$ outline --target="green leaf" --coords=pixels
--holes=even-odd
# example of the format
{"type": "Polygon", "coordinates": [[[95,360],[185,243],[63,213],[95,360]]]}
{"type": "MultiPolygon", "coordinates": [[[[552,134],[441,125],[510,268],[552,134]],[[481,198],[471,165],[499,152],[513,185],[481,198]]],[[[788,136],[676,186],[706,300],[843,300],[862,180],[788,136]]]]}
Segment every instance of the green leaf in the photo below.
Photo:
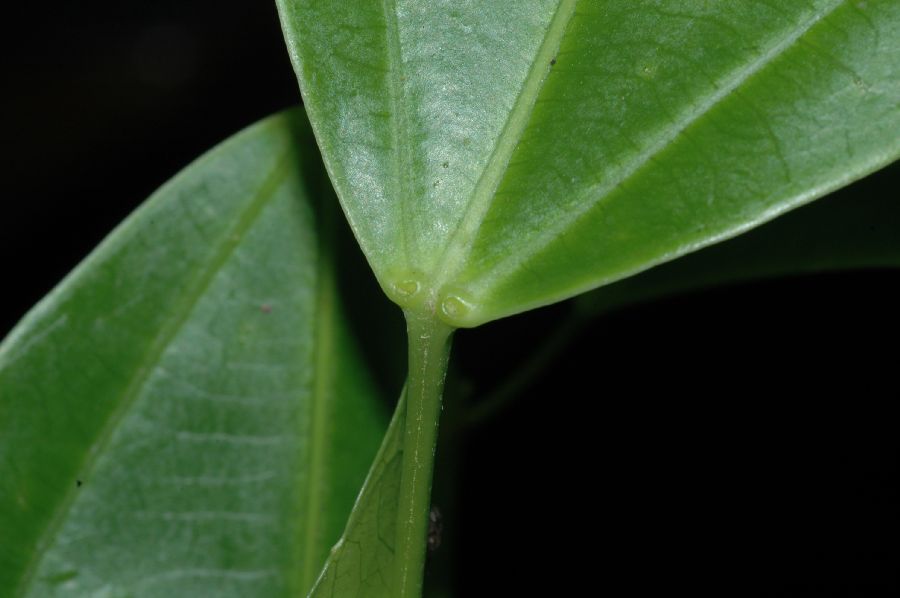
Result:
{"type": "Polygon", "coordinates": [[[314,598],[353,596],[364,596],[368,598],[393,598],[398,594],[394,587],[397,524],[401,487],[406,401],[405,391],[401,396],[385,437],[347,523],[345,531],[333,549],[309,597],[314,598]]]}
{"type": "Polygon", "coordinates": [[[167,184],[121,226],[15,328],[0,349],[0,596],[194,597],[199,596],[297,596],[308,591],[340,533],[384,429],[385,416],[351,344],[335,293],[328,203],[317,155],[301,111],[264,120],[213,150],[167,184]]]}
{"type": "Polygon", "coordinates": [[[306,105],[328,169],[349,220],[385,291],[405,308],[435,310],[450,324],[467,327],[575,295],[744,231],[887,164],[900,155],[900,4],[894,0],[814,0],[807,2],[752,2],[516,0],[473,2],[278,0],[283,26],[306,105]]]}

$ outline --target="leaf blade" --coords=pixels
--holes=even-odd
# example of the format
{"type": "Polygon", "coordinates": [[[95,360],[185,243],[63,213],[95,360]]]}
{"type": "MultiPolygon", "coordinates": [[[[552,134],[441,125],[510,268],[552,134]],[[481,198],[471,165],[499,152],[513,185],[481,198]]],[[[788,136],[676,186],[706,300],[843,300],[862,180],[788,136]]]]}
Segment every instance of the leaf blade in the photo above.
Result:
{"type": "Polygon", "coordinates": [[[314,161],[301,113],[268,119],[231,139],[179,175],[134,214],[25,319],[0,347],[0,460],[8,474],[0,484],[0,528],[4,529],[0,595],[198,595],[239,595],[251,588],[260,596],[306,591],[295,562],[316,561],[306,569],[316,570],[338,532],[379,437],[382,417],[337,311],[322,313],[322,297],[327,297],[327,246],[314,234],[319,190],[297,167],[314,161]],[[352,440],[344,431],[318,429],[319,447],[308,445],[316,409],[334,412],[359,425],[352,440]],[[329,362],[313,363],[323,335],[333,349],[329,362]],[[311,493],[308,477],[316,462],[324,488],[311,493]]]}
{"type": "MultiPolygon", "coordinates": [[[[596,131],[604,141],[581,158],[584,167],[564,171],[574,182],[553,189],[564,205],[552,207],[553,215],[534,218],[526,207],[539,201],[523,188],[544,189],[551,170],[527,169],[530,155],[574,142],[562,134],[575,126],[553,128],[553,142],[522,149],[524,164],[510,170],[488,221],[501,224],[483,227],[460,287],[469,287],[496,315],[557,300],[615,280],[746,230],[885,165],[900,154],[896,58],[878,58],[875,40],[895,45],[900,13],[890,3],[870,4],[871,20],[858,15],[853,4],[834,0],[775,12],[755,5],[744,13],[717,7],[710,16],[686,10],[684,15],[655,14],[649,2],[586,13],[580,26],[614,35],[604,20],[626,31],[642,31],[638,39],[659,40],[655,49],[648,41],[629,66],[649,78],[648,85],[635,84],[634,70],[603,78],[610,99],[599,107],[578,100],[554,107],[571,114],[610,110],[613,93],[631,94],[638,107],[618,109],[622,124],[613,121],[596,131]],[[739,33],[750,37],[743,50],[726,60],[710,61],[710,55],[739,33]],[[610,137],[621,138],[617,156],[602,147],[610,137]],[[656,125],[640,124],[657,110],[656,125]],[[683,33],[688,23],[704,31],[683,33]],[[709,38],[703,43],[692,43],[692,35],[709,38]],[[843,160],[847,146],[857,157],[843,160]],[[698,25],[701,16],[711,19],[705,27],[698,25]],[[604,156],[614,165],[610,168],[600,164],[604,156]]],[[[550,75],[545,91],[553,98],[572,94],[577,84],[565,79],[571,61],[571,81],[581,77],[588,56],[606,63],[625,59],[601,44],[571,43],[550,75]],[[563,80],[554,88],[553,75],[563,80]]]]}

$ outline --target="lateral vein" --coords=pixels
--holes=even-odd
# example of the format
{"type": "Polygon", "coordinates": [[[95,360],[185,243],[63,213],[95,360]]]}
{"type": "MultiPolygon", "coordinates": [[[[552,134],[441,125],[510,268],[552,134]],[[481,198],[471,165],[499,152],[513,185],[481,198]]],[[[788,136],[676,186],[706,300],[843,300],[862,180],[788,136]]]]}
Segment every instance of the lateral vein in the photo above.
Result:
{"type": "Polygon", "coordinates": [[[548,74],[553,57],[557,53],[576,8],[577,0],[561,0],[548,26],[543,40],[535,55],[528,73],[507,120],[499,136],[486,165],[477,182],[466,208],[465,214],[454,232],[431,277],[436,290],[454,276],[464,263],[513,153],[520,141],[528,124],[536,102],[548,74]]]}

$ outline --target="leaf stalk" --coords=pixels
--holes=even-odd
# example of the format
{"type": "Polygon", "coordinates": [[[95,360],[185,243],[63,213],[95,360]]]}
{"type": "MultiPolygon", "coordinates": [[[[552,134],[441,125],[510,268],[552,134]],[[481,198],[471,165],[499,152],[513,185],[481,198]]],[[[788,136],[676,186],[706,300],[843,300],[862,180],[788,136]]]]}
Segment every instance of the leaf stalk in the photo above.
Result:
{"type": "Polygon", "coordinates": [[[398,598],[419,598],[422,592],[427,543],[427,535],[434,462],[439,420],[442,409],[442,396],[449,358],[453,328],[439,320],[433,313],[424,313],[407,310],[406,314],[409,348],[409,377],[407,387],[407,409],[397,527],[396,584],[398,598]]]}

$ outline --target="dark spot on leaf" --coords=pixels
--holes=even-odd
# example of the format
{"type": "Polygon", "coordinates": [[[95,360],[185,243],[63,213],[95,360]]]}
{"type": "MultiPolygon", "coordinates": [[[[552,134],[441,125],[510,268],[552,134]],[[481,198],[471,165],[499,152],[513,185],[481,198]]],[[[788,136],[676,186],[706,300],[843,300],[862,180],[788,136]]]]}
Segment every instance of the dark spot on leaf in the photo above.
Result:
{"type": "Polygon", "coordinates": [[[449,163],[450,162],[446,161],[442,163],[442,167],[444,168],[448,168],[449,167],[449,163]]]}
{"type": "Polygon", "coordinates": [[[76,487],[81,487],[83,483],[82,482],[80,479],[78,480],[76,480],[76,487]]]}
{"type": "Polygon", "coordinates": [[[555,65],[557,61],[555,57],[551,59],[550,64],[552,66],[554,66],[555,65]]]}
{"type": "Polygon", "coordinates": [[[269,304],[262,304],[260,307],[260,311],[265,314],[269,314],[272,310],[272,306],[269,304]]]}

